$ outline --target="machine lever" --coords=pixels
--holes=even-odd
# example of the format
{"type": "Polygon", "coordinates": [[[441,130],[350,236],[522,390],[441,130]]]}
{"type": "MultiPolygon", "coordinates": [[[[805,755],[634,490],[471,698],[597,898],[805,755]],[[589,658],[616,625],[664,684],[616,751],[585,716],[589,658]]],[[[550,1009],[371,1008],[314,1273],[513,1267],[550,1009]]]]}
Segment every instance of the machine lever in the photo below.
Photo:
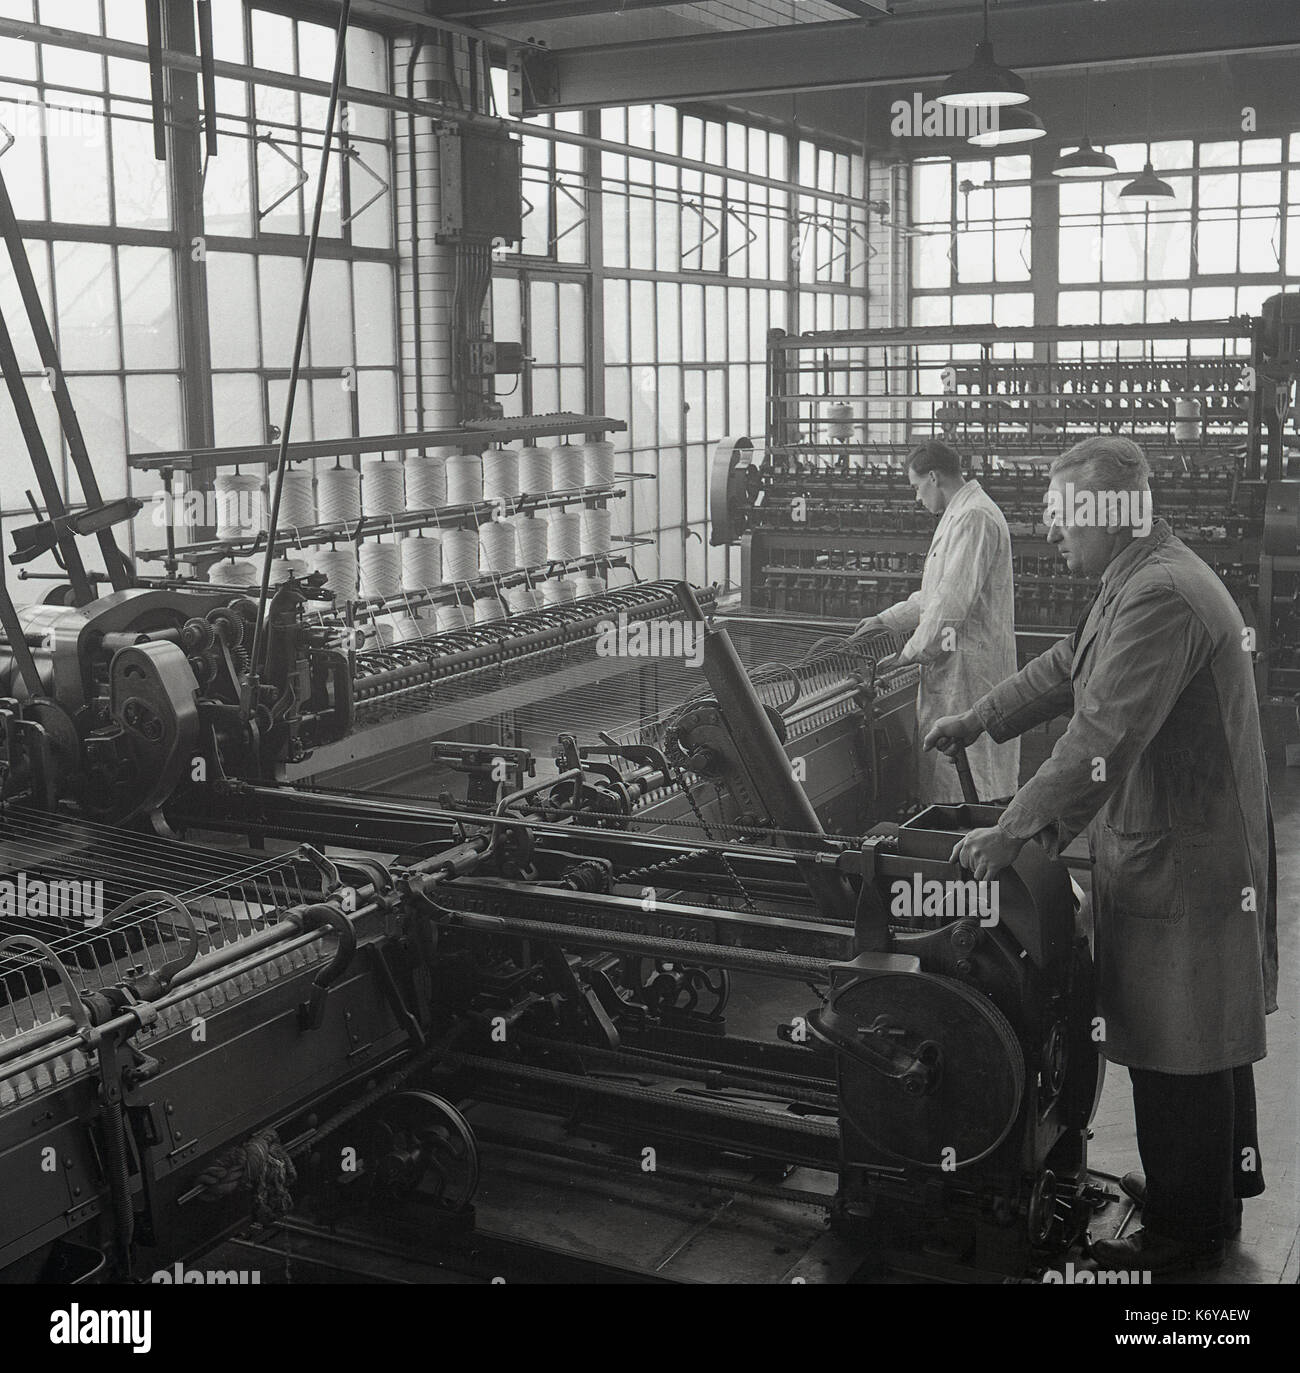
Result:
{"type": "Polygon", "coordinates": [[[978,794],[974,782],[965,747],[959,745],[951,756],[957,770],[964,802],[969,805],[979,804],[978,794]]]}

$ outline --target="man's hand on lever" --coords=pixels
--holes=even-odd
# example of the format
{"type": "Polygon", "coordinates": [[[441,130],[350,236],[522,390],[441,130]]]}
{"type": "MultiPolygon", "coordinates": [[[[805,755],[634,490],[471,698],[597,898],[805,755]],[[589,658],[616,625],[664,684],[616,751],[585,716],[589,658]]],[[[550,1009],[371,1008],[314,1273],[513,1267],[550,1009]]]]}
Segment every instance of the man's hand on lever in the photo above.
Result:
{"type": "MultiPolygon", "coordinates": [[[[1026,841],[1009,836],[998,826],[971,830],[957,842],[949,858],[969,870],[978,881],[992,880],[1015,861],[1026,841]]],[[[937,749],[951,757],[977,740],[984,731],[984,726],[972,710],[962,714],[942,717],[934,723],[924,738],[923,744],[926,749],[937,749]]]]}
{"type": "Polygon", "coordinates": [[[992,880],[1015,861],[1026,841],[1009,836],[997,826],[971,830],[957,842],[950,856],[950,860],[969,870],[978,881],[992,880]]]}
{"type": "Polygon", "coordinates": [[[884,630],[886,626],[880,617],[874,615],[862,619],[849,637],[850,642],[859,639],[873,632],[884,630]]]}
{"type": "Polygon", "coordinates": [[[933,724],[923,740],[923,747],[928,750],[936,748],[952,759],[959,749],[974,743],[984,731],[984,726],[974,712],[968,711],[962,714],[942,717],[933,724]]]}

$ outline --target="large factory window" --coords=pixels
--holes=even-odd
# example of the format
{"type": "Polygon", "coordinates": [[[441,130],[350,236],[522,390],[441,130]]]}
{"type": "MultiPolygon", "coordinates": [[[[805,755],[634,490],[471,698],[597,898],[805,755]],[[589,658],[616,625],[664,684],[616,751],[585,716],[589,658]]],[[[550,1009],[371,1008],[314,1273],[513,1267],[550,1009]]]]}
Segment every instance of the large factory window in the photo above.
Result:
{"type": "Polygon", "coordinates": [[[991,161],[920,160],[912,168],[912,228],[911,241],[912,321],[914,325],[982,324],[1021,325],[1033,323],[1033,298],[1028,289],[1032,269],[1030,199],[1030,159],[1023,155],[1007,155],[991,161]]]}
{"type": "MultiPolygon", "coordinates": [[[[1000,157],[993,164],[934,159],[917,161],[912,168],[911,312],[913,324],[1143,324],[1257,312],[1264,299],[1300,279],[1300,173],[1293,165],[1300,150],[1300,134],[1289,139],[1256,137],[1213,141],[1173,140],[1105,146],[1119,169],[1106,180],[1059,180],[1058,271],[1055,318],[1033,318],[1034,297],[1026,290],[1030,264],[1028,157],[1000,157]],[[1174,194],[1145,206],[1120,199],[1115,192],[1150,159],[1174,194]]],[[[1040,305],[1053,294],[1040,292],[1040,305]]]]}
{"type": "Polygon", "coordinates": [[[1300,201],[1300,173],[1284,165],[1285,142],[1278,138],[1250,138],[1229,141],[1112,145],[1105,149],[1116,159],[1121,175],[1137,172],[1149,156],[1174,192],[1173,198],[1143,210],[1129,209],[1100,182],[1061,186],[1061,290],[1058,310],[1060,323],[1157,323],[1175,319],[1221,318],[1240,313],[1257,313],[1263,300],[1288,284],[1283,263],[1300,270],[1291,241],[1300,237],[1296,213],[1284,213],[1283,206],[1300,201]],[[1095,283],[1092,289],[1076,289],[1075,283],[1095,283]]]}
{"type": "MultiPolygon", "coordinates": [[[[220,151],[204,165],[204,206],[215,442],[225,444],[262,441],[282,415],[302,276],[303,243],[310,222],[326,109],[325,99],[270,86],[218,80],[220,151]]],[[[320,254],[315,270],[293,437],[301,439],[393,432],[399,427],[395,305],[396,261],[393,245],[390,115],[372,105],[347,104],[340,119],[322,219],[320,254]]],[[[215,44],[218,58],[327,82],[333,64],[333,29],[255,7],[214,6],[215,44]]],[[[388,57],[384,38],[358,27],[349,32],[344,81],[354,87],[387,91],[388,57]]]]}
{"type": "MultiPolygon", "coordinates": [[[[188,428],[179,343],[188,329],[209,333],[214,440],[219,443],[263,440],[282,410],[307,223],[325,111],[324,99],[217,78],[219,155],[204,160],[196,139],[189,173],[204,186],[199,256],[206,263],[207,295],[177,291],[178,254],[196,252],[176,223],[168,186],[185,145],[173,141],[167,163],[154,157],[148,67],[143,61],[18,40],[0,44],[0,98],[19,127],[1,165],[103,495],[152,495],[157,478],[127,471],[126,453],[180,448],[201,438],[188,428]]],[[[395,262],[392,238],[389,115],[369,106],[349,106],[330,178],[339,189],[328,198],[294,438],[397,429],[395,262]]],[[[333,30],[231,2],[213,6],[217,58],[318,79],[330,76],[333,30]]],[[[4,16],[142,45],[146,42],[145,6],[97,0],[3,0],[4,16]]],[[[0,297],[48,450],[73,508],[81,497],[70,475],[53,402],[11,273],[0,271],[0,297]]],[[[347,82],[365,89],[389,90],[387,44],[378,34],[355,28],[348,39],[347,82]]],[[[33,483],[24,461],[0,465],[3,534],[33,519],[25,492],[33,483]]],[[[162,538],[149,506],[124,533],[130,548],[158,546],[162,538]]],[[[0,407],[0,452],[21,453],[25,446],[11,407],[0,407]]],[[[18,602],[40,599],[46,583],[9,578],[18,602]]],[[[52,574],[55,564],[45,557],[23,571],[52,574]]]]}
{"type": "MultiPolygon", "coordinates": [[[[125,454],[134,448],[178,446],[183,441],[177,308],[172,262],[174,239],[165,165],[153,159],[147,66],[142,62],[14,39],[2,44],[0,91],[7,131],[13,136],[0,165],[103,493],[107,498],[129,493],[137,484],[128,476],[125,454]]],[[[0,274],[0,309],[9,325],[41,431],[65,497],[75,505],[81,494],[69,472],[53,398],[8,264],[0,274]]],[[[144,7],[99,4],[99,0],[5,0],[5,16],[140,44],[145,41],[144,7]]],[[[36,484],[24,459],[25,445],[12,406],[0,405],[0,451],[11,456],[0,466],[3,536],[34,519],[26,492],[36,484]]],[[[46,556],[9,577],[10,588],[19,604],[41,599],[56,565],[46,556]]]]}
{"type": "Polygon", "coordinates": [[[809,193],[820,188],[863,197],[865,171],[860,157],[731,120],[688,115],[665,105],[601,111],[601,138],[781,182],[777,187],[631,156],[601,153],[604,376],[607,409],[629,420],[621,460],[643,478],[634,485],[631,532],[654,539],[636,558],[643,576],[686,576],[696,581],[735,580],[731,551],[708,546],[707,487],[711,446],[726,433],[764,433],[766,336],[771,328],[847,327],[864,324],[867,250],[863,214],[809,193]]]}

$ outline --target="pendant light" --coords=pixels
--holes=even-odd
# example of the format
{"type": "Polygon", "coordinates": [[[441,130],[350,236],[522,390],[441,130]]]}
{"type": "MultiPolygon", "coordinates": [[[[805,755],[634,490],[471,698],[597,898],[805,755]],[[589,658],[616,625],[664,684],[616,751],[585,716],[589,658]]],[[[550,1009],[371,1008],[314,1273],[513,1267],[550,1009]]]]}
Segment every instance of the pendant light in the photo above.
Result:
{"type": "Polygon", "coordinates": [[[1122,188],[1118,193],[1120,197],[1129,200],[1144,202],[1162,199],[1171,199],[1175,197],[1175,193],[1171,185],[1156,175],[1152,161],[1148,158],[1141,174],[1122,188]]]}
{"type": "Polygon", "coordinates": [[[1148,156],[1141,174],[1122,188],[1118,194],[1121,199],[1145,204],[1155,200],[1175,198],[1175,193],[1171,185],[1156,175],[1149,153],[1151,130],[1152,108],[1151,78],[1148,72],[1147,91],[1147,122],[1148,156]]]}
{"type": "Polygon", "coordinates": [[[984,148],[993,148],[1028,142],[1045,136],[1046,130],[1040,117],[1025,105],[993,109],[993,121],[990,128],[972,133],[966,141],[973,146],[984,148]]]}
{"type": "Polygon", "coordinates": [[[1092,146],[1090,139],[1090,69],[1085,69],[1085,88],[1083,137],[1079,147],[1070,153],[1061,153],[1052,169],[1052,175],[1071,178],[1094,177],[1118,170],[1113,156],[1092,146]]]}
{"type": "Polygon", "coordinates": [[[1029,98],[1023,79],[1014,71],[995,63],[988,29],[989,0],[983,0],[983,38],[976,46],[975,57],[971,65],[950,76],[936,97],[939,103],[954,106],[1009,106],[1026,103],[1029,98]]]}

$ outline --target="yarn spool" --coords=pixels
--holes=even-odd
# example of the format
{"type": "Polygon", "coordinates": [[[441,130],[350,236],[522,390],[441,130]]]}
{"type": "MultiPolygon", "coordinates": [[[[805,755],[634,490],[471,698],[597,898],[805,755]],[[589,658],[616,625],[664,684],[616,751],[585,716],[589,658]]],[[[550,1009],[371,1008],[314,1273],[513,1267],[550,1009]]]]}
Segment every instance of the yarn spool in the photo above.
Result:
{"type": "Polygon", "coordinates": [[[614,446],[612,442],[600,441],[583,445],[584,478],[586,486],[611,486],[615,479],[614,446]]]}
{"type": "Polygon", "coordinates": [[[448,504],[447,487],[446,459],[440,456],[412,456],[405,458],[404,465],[406,500],[407,508],[414,510],[424,510],[437,509],[448,504]]]}
{"type": "Polygon", "coordinates": [[[610,553],[612,537],[611,512],[608,508],[584,508],[580,514],[581,534],[581,550],[584,555],[604,555],[610,553]]]}
{"type": "Polygon", "coordinates": [[[333,524],[357,521],[361,516],[361,474],[355,469],[348,467],[336,467],[319,473],[316,482],[317,506],[319,519],[322,524],[333,524]]]}
{"type": "Polygon", "coordinates": [[[216,537],[220,540],[237,540],[252,537],[266,527],[266,510],[263,478],[259,475],[239,473],[220,473],[213,479],[216,502],[216,537]]]}
{"type": "Polygon", "coordinates": [[[474,621],[479,624],[495,622],[505,618],[505,609],[499,599],[493,596],[476,597],[474,604],[474,621]]]}
{"type": "Polygon", "coordinates": [[[580,446],[558,445],[551,450],[552,491],[570,491],[582,488],[585,483],[585,463],[583,450],[580,446]]]}
{"type": "Polygon", "coordinates": [[[574,579],[576,599],[582,599],[593,596],[603,595],[607,589],[604,580],[595,576],[585,576],[574,579]]]}
{"type": "Polygon", "coordinates": [[[361,545],[359,552],[360,584],[362,597],[387,599],[401,595],[402,590],[401,551],[399,544],[375,542],[361,545]]]}
{"type": "Polygon", "coordinates": [[[471,622],[471,616],[465,607],[458,604],[438,606],[436,613],[436,630],[441,633],[464,627],[471,622]]]}
{"type": "Polygon", "coordinates": [[[506,594],[508,606],[512,614],[523,614],[530,613],[541,608],[544,602],[541,592],[525,585],[509,589],[506,594]]]}
{"type": "Polygon", "coordinates": [[[576,584],[571,580],[563,578],[545,581],[542,586],[544,604],[550,606],[570,603],[576,599],[576,584]]]}
{"type": "Polygon", "coordinates": [[[406,507],[404,470],[401,464],[381,459],[367,459],[362,466],[361,481],[362,509],[365,516],[385,516],[403,513],[406,507]]]}
{"type": "Polygon", "coordinates": [[[442,538],[442,583],[471,581],[478,577],[480,548],[478,532],[472,529],[449,529],[444,532],[442,538]]]}
{"type": "Polygon", "coordinates": [[[300,468],[286,471],[283,480],[278,528],[291,530],[313,526],[317,521],[314,477],[310,470],[300,468]]]}
{"type": "Polygon", "coordinates": [[[334,593],[336,600],[349,601],[356,599],[358,588],[358,567],[355,549],[350,543],[339,547],[320,547],[310,556],[314,570],[325,575],[325,588],[334,593]]]}
{"type": "Polygon", "coordinates": [[[363,647],[367,650],[373,650],[379,647],[392,645],[395,641],[396,635],[395,630],[391,617],[385,616],[377,616],[363,628],[364,642],[363,647]]]}
{"type": "Polygon", "coordinates": [[[530,446],[521,448],[518,455],[518,489],[520,493],[528,495],[548,494],[552,488],[552,462],[550,449],[530,446]]]}
{"type": "Polygon", "coordinates": [[[442,582],[442,544],[439,538],[425,533],[404,538],[400,544],[401,554],[401,577],[403,588],[409,591],[437,586],[442,582]]]}
{"type": "Polygon", "coordinates": [[[548,560],[549,530],[547,519],[534,516],[517,516],[514,520],[516,538],[518,566],[528,568],[538,567],[548,560]]]}
{"type": "Polygon", "coordinates": [[[1202,436],[1201,405],[1199,399],[1194,397],[1180,397],[1175,400],[1174,438],[1179,443],[1199,443],[1202,436]]]}
{"type": "Polygon", "coordinates": [[[516,450],[508,448],[488,449],[482,456],[482,493],[484,499],[511,498],[519,493],[519,455],[516,450]]]}
{"type": "Polygon", "coordinates": [[[234,559],[215,564],[211,569],[210,581],[217,585],[240,586],[252,586],[260,580],[260,573],[257,565],[250,561],[234,559]]]}
{"type": "Polygon", "coordinates": [[[581,555],[581,515],[576,512],[552,512],[548,517],[548,560],[553,561],[572,561],[581,555]]]}
{"type": "Polygon", "coordinates": [[[272,561],[270,572],[270,581],[272,585],[279,585],[294,577],[300,579],[307,575],[309,568],[308,563],[301,559],[277,559],[272,561]]]}
{"type": "Polygon", "coordinates": [[[508,520],[484,524],[479,531],[480,541],[479,570],[483,572],[504,572],[512,570],[516,565],[516,529],[508,520]]]}
{"type": "Polygon", "coordinates": [[[482,460],[478,454],[465,454],[449,457],[446,462],[447,504],[454,506],[480,503],[483,498],[483,471],[482,460]]]}
{"type": "Polygon", "coordinates": [[[393,617],[395,643],[410,642],[422,638],[427,627],[414,613],[400,614],[393,617]]]}

